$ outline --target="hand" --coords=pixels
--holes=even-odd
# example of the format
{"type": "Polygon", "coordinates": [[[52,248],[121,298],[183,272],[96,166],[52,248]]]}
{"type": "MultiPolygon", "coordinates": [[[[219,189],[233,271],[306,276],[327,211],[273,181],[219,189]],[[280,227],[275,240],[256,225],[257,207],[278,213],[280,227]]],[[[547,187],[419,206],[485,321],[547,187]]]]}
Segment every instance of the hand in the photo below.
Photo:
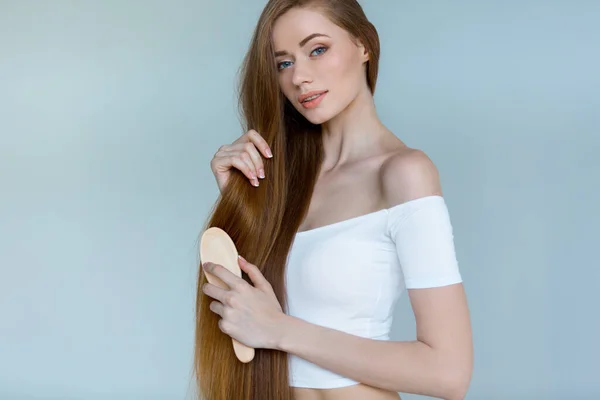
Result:
{"type": "Polygon", "coordinates": [[[256,187],[260,186],[257,177],[264,178],[264,165],[260,154],[258,150],[267,158],[272,158],[271,150],[266,142],[258,132],[254,130],[250,130],[231,144],[221,146],[215,154],[211,162],[211,169],[216,179],[220,191],[222,192],[228,182],[233,166],[249,178],[251,184],[256,187]]]}
{"type": "Polygon", "coordinates": [[[221,265],[207,262],[202,265],[206,271],[221,279],[230,289],[224,289],[208,283],[202,287],[202,291],[207,295],[217,300],[210,303],[210,310],[221,316],[218,327],[226,334],[249,347],[260,348],[276,349],[282,333],[285,315],[270,284],[256,266],[241,258],[238,262],[242,270],[248,274],[254,286],[232,273],[221,265]]]}

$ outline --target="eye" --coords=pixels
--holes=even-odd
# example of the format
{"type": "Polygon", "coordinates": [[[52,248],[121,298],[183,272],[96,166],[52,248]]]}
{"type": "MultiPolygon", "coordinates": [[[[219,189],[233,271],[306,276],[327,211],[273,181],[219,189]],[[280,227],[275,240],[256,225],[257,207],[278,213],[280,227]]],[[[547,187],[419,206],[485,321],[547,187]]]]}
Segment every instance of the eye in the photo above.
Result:
{"type": "Polygon", "coordinates": [[[281,69],[287,68],[285,67],[282,68],[283,65],[291,63],[288,61],[284,61],[277,64],[278,71],[279,70],[283,70],[281,69]]]}
{"type": "Polygon", "coordinates": [[[317,48],[312,51],[311,54],[312,54],[320,50],[324,50],[323,51],[316,55],[319,55],[324,53],[328,50],[327,49],[325,46],[321,46],[317,48]]]}

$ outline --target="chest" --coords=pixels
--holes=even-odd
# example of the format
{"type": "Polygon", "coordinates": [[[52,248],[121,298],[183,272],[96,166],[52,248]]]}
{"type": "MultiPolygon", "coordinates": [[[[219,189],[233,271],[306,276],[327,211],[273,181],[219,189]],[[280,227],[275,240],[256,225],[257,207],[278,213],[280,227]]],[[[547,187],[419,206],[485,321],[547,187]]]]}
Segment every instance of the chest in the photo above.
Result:
{"type": "Polygon", "coordinates": [[[288,310],[290,314],[320,325],[348,329],[358,334],[365,328],[369,328],[364,321],[375,321],[380,315],[382,320],[386,319],[399,292],[402,277],[395,248],[386,232],[387,210],[381,210],[376,212],[298,233],[293,241],[286,268],[286,285],[288,296],[288,310]]]}
{"type": "Polygon", "coordinates": [[[302,232],[373,212],[385,208],[381,188],[379,176],[379,169],[374,166],[358,166],[330,175],[324,175],[317,180],[306,216],[300,225],[298,231],[302,232]]]}

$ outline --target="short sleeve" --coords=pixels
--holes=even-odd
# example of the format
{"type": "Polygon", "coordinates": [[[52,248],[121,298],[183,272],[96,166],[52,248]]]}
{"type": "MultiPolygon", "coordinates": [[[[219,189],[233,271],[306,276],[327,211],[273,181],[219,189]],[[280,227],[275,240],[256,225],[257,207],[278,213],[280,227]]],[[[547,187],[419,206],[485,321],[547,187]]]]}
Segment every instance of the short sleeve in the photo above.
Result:
{"type": "Polygon", "coordinates": [[[443,196],[428,196],[409,201],[388,209],[388,219],[387,223],[388,233],[395,245],[407,289],[439,287],[462,282],[455,251],[453,232],[448,210],[443,196]]]}

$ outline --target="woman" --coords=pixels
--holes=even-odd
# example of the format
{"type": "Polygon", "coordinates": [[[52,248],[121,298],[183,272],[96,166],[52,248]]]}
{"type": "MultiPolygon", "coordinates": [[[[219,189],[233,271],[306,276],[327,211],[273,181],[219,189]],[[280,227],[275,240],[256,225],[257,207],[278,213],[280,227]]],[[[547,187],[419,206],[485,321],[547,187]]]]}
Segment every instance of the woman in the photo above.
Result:
{"type": "Polygon", "coordinates": [[[205,228],[216,225],[229,233],[239,250],[242,279],[218,265],[207,263],[201,267],[222,279],[230,290],[208,284],[201,272],[198,281],[195,369],[201,396],[210,400],[233,399],[279,400],[398,399],[398,392],[416,393],[446,399],[463,399],[469,385],[472,368],[472,340],[467,302],[454,252],[452,230],[435,165],[422,151],[408,147],[383,125],[376,113],[373,99],[379,59],[379,44],[377,32],[355,0],[270,0],[261,15],[243,66],[239,98],[247,132],[231,144],[220,147],[210,164],[222,194],[205,228]],[[417,340],[408,342],[389,341],[389,332],[394,305],[406,287],[417,323],[417,340]],[[233,355],[231,337],[256,349],[255,359],[245,365],[233,355]]]}

